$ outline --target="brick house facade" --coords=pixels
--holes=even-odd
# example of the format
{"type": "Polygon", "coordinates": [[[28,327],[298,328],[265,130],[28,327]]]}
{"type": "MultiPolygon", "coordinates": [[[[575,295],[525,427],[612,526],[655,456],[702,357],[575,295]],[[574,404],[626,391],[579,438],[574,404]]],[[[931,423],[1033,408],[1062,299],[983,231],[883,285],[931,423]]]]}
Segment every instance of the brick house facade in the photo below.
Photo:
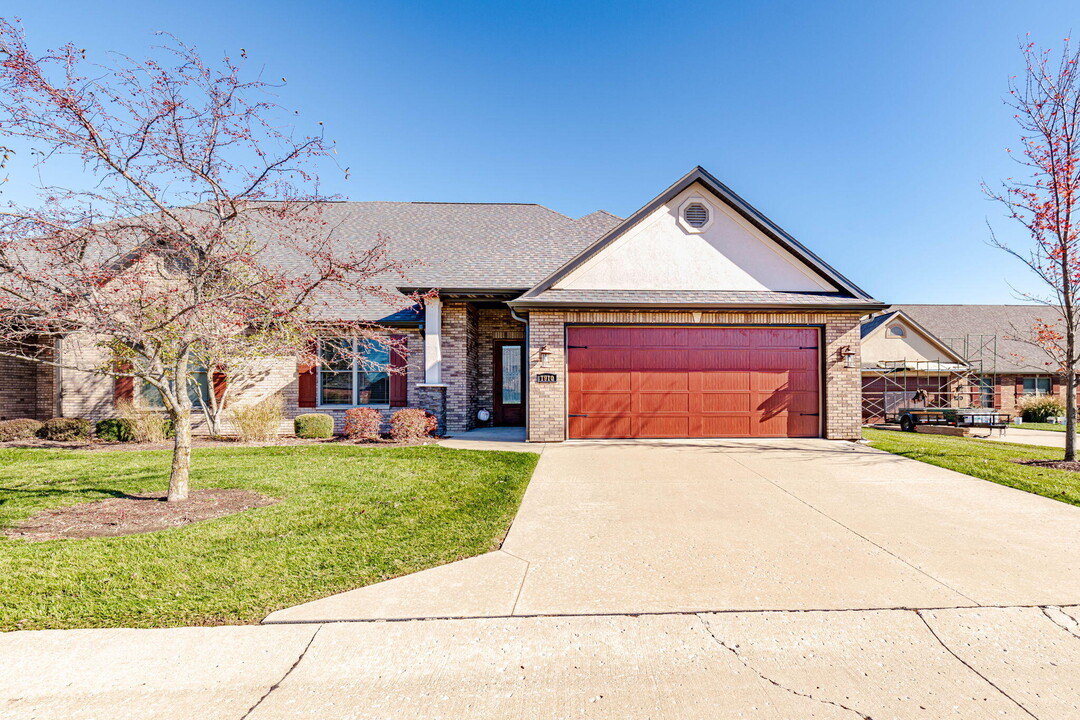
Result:
{"type": "MultiPolygon", "coordinates": [[[[292,417],[307,411],[332,414],[339,430],[350,403],[378,396],[377,406],[387,418],[397,407],[422,407],[437,416],[440,432],[453,434],[488,425],[523,425],[530,442],[557,442],[577,437],[788,436],[856,439],[860,431],[859,331],[861,318],[884,307],[830,267],[704,170],[697,167],[626,220],[601,211],[574,220],[536,205],[405,203],[337,203],[328,208],[330,220],[361,238],[379,232],[398,240],[391,250],[412,266],[407,283],[388,278],[403,297],[420,291],[428,300],[412,308],[341,309],[385,327],[404,342],[404,353],[391,354],[391,380],[352,369],[346,388],[316,365],[304,367],[293,357],[268,361],[264,372],[230,401],[235,405],[254,403],[276,393],[284,397],[286,433],[292,417]],[[593,327],[613,344],[609,347],[574,346],[567,339],[581,327],[593,327]]],[[[94,420],[113,415],[118,394],[112,379],[66,366],[53,386],[43,376],[12,371],[6,387],[12,413],[87,417],[94,420]],[[48,408],[26,401],[53,392],[57,401],[48,408]]],[[[60,340],[66,364],[88,369],[102,364],[100,344],[77,334],[60,340]]],[[[138,404],[139,387],[127,391],[138,404]]],[[[196,412],[195,430],[204,429],[196,412]]]]}

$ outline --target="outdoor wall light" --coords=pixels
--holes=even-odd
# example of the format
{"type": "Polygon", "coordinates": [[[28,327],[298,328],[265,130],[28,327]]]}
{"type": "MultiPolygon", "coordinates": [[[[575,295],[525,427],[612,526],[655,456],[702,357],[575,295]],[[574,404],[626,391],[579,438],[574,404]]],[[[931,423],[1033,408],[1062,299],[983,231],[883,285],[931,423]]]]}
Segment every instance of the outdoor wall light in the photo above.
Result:
{"type": "Polygon", "coordinates": [[[852,348],[852,346],[844,346],[837,352],[843,360],[845,368],[856,368],[856,353],[852,348]]]}
{"type": "Polygon", "coordinates": [[[556,351],[549,345],[545,345],[540,348],[538,352],[541,366],[546,366],[548,357],[556,351]]]}

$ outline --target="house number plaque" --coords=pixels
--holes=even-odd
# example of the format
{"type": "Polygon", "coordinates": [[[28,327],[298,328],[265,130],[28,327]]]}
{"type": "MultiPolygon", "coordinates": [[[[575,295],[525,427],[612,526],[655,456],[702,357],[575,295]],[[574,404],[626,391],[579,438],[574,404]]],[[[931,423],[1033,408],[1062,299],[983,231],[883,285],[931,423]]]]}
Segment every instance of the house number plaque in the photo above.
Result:
{"type": "Polygon", "coordinates": [[[553,383],[557,382],[557,377],[555,373],[540,373],[536,375],[536,383],[553,383]]]}

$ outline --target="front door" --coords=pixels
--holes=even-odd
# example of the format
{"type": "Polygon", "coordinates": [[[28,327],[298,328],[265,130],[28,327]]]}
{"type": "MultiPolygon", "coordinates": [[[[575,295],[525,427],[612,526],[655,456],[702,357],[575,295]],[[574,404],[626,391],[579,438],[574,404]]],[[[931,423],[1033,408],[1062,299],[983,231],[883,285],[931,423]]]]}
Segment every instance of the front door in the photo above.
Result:
{"type": "Polygon", "coordinates": [[[493,421],[496,426],[523,426],[525,419],[525,394],[523,370],[524,364],[524,347],[522,341],[496,341],[494,345],[493,421]]]}

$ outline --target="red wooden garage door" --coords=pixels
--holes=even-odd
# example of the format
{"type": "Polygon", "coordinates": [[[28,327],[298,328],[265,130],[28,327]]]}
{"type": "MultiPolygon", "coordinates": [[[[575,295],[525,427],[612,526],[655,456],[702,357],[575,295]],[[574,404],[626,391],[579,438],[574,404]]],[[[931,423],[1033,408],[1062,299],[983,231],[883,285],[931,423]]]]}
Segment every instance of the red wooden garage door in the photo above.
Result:
{"type": "Polygon", "coordinates": [[[569,438],[761,437],[817,437],[819,433],[819,357],[817,328],[792,327],[665,327],[585,326],[568,328],[569,438]]]}

